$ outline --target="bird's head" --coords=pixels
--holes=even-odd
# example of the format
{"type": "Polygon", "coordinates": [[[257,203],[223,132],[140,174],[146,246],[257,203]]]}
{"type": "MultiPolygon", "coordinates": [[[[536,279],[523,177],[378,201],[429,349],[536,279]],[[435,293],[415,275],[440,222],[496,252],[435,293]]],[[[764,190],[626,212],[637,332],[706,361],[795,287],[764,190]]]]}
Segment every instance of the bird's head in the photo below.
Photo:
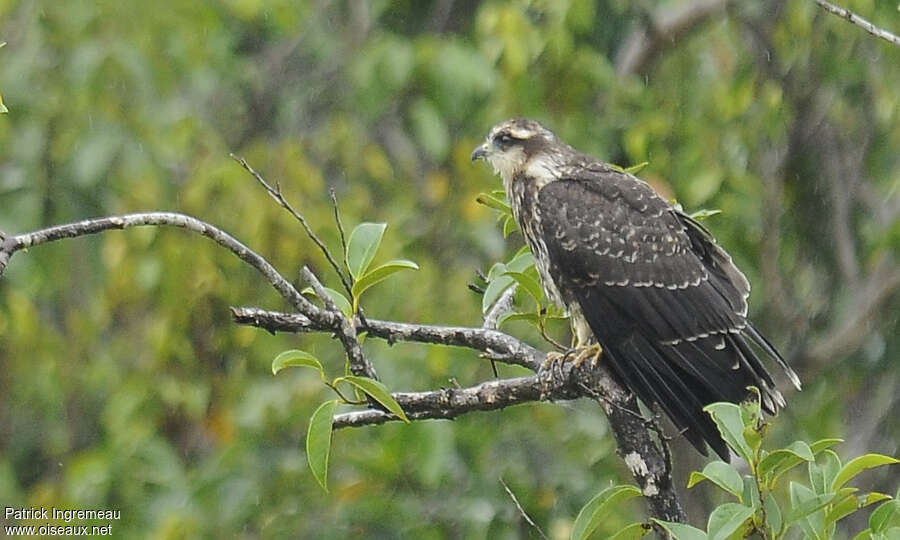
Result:
{"type": "Polygon", "coordinates": [[[495,125],[489,132],[484,143],[475,148],[471,155],[471,160],[484,159],[493,167],[495,173],[499,174],[507,183],[516,173],[524,171],[536,160],[544,158],[551,149],[559,148],[562,144],[555,134],[538,122],[527,118],[514,118],[495,125]]]}

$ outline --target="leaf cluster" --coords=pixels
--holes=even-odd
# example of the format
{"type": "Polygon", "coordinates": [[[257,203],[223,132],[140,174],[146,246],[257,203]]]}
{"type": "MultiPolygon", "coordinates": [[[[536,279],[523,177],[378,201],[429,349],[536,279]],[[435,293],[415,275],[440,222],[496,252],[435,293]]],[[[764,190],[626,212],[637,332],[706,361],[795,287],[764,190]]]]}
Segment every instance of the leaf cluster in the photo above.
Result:
{"type": "MultiPolygon", "coordinates": [[[[870,505],[879,505],[870,515],[867,528],[857,534],[853,540],[886,540],[900,538],[900,492],[894,496],[878,492],[860,493],[857,488],[847,486],[848,482],[865,470],[900,462],[893,457],[872,453],[854,458],[844,463],[832,447],[843,441],[834,438],[822,439],[812,443],[797,441],[783,448],[765,450],[763,444],[769,424],[762,419],[758,397],[740,405],[730,403],[713,403],[704,408],[712,417],[728,447],[747,462],[749,473],[744,475],[735,465],[716,460],[692,473],[687,487],[692,488],[706,480],[735,499],[711,510],[705,531],[686,524],[652,519],[650,523],[631,523],[614,534],[612,538],[639,538],[648,533],[655,525],[677,540],[731,540],[756,536],[772,540],[801,537],[818,540],[827,540],[834,537],[837,522],[870,505]],[[807,480],[787,479],[800,465],[806,465],[807,480]]],[[[583,507],[576,520],[572,539],[585,539],[595,532],[610,506],[604,502],[626,494],[639,495],[639,490],[630,486],[615,486],[602,492],[583,507]]]]}
{"type": "MultiPolygon", "coordinates": [[[[351,276],[351,282],[350,299],[335,289],[325,288],[330,298],[345,315],[351,316],[359,310],[360,300],[364,292],[394,274],[402,270],[418,270],[419,266],[413,261],[402,259],[393,259],[372,269],[371,266],[381,244],[387,224],[383,223],[372,223],[364,222],[356,226],[351,233],[344,249],[344,262],[351,276]]],[[[315,291],[311,288],[306,288],[302,293],[315,295],[315,291]]]]}
{"type": "Polygon", "coordinates": [[[273,375],[288,367],[303,367],[315,369],[319,373],[322,383],[338,395],[337,399],[328,400],[320,405],[310,418],[306,439],[306,451],[308,464],[317,482],[327,491],[327,474],[332,441],[332,429],[334,413],[339,404],[362,405],[368,403],[359,393],[369,397],[406,423],[410,422],[401,407],[391,395],[389,390],[379,381],[366,377],[347,374],[329,380],[321,362],[310,353],[300,350],[288,350],[279,354],[272,362],[273,375]],[[347,397],[342,388],[348,386],[357,395],[353,398],[347,397]]]}

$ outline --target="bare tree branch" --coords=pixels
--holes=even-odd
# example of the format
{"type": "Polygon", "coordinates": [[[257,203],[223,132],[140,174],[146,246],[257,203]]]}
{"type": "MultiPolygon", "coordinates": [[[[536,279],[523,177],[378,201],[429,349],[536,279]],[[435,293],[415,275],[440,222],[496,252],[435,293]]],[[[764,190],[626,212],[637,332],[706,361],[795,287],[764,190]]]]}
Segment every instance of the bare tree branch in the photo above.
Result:
{"type": "Polygon", "coordinates": [[[305,266],[301,273],[304,280],[308,282],[325,305],[327,310],[333,314],[339,322],[338,336],[347,354],[351,372],[355,375],[377,379],[377,375],[373,366],[363,353],[353,324],[345,314],[340,311],[330,296],[314,274],[305,266]]]}
{"type": "Polygon", "coordinates": [[[165,212],[147,212],[97,218],[59,225],[19,235],[7,235],[0,246],[0,276],[1,278],[10,259],[17,251],[50,242],[93,234],[109,230],[120,230],[140,226],[169,226],[181,228],[206,236],[233,253],[261,273],[288,303],[309,317],[323,323],[332,318],[306,299],[264,258],[224,231],[210,224],[184,214],[165,212]]]}
{"type": "MultiPolygon", "coordinates": [[[[390,344],[401,342],[415,342],[465,347],[484,353],[493,360],[522,366],[537,371],[546,358],[544,353],[515,338],[497,330],[481,328],[416,324],[379,320],[369,318],[364,325],[357,320],[357,332],[368,331],[368,336],[386,340],[390,344]]],[[[284,332],[301,333],[327,330],[303,315],[268,311],[253,307],[231,307],[234,321],[240,324],[254,326],[273,332],[280,331],[284,332]]]]}
{"type": "MultiPolygon", "coordinates": [[[[561,399],[566,388],[565,383],[558,380],[556,386],[550,386],[537,375],[487,381],[472,387],[462,388],[446,388],[432,391],[416,392],[396,392],[391,394],[401,406],[410,420],[435,419],[452,419],[471,412],[496,410],[519,404],[538,401],[555,396],[561,399]]],[[[400,421],[398,417],[386,411],[370,409],[339,414],[334,417],[334,429],[371,425],[377,425],[392,421],[400,421]]]]}
{"type": "Polygon", "coordinates": [[[303,227],[307,235],[318,247],[339,277],[348,295],[352,295],[351,288],[352,276],[346,278],[339,264],[323,241],[314,233],[305,218],[291,206],[284,196],[278,183],[273,187],[254,169],[249,164],[244,158],[239,157],[232,153],[230,157],[240,164],[268,193],[279,205],[290,213],[303,227]]]}
{"type": "Polygon", "coordinates": [[[900,37],[875,25],[867,20],[844,8],[830,3],[825,0],[814,0],[821,8],[862,28],[871,34],[900,47],[900,37]]]}

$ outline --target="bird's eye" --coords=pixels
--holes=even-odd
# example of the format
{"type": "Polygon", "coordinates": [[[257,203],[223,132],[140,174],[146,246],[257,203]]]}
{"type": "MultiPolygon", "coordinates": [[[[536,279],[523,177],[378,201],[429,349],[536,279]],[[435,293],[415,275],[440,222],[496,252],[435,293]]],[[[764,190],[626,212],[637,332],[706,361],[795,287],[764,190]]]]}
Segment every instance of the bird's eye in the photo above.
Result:
{"type": "Polygon", "coordinates": [[[515,138],[507,132],[503,132],[495,136],[494,140],[498,145],[502,147],[506,147],[512,144],[517,139],[515,138]]]}

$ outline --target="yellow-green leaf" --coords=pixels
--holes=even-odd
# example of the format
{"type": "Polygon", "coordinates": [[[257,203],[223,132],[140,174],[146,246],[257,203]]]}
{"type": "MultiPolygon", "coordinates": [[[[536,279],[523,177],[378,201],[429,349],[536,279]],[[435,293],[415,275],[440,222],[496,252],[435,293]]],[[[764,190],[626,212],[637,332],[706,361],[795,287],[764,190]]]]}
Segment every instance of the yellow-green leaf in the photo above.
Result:
{"type": "Polygon", "coordinates": [[[843,486],[844,484],[864,470],[884,465],[900,463],[900,460],[885,455],[877,454],[867,454],[859,457],[852,460],[842,467],[835,478],[832,484],[832,490],[836,490],[843,486]]]}
{"type": "MultiPolygon", "coordinates": [[[[323,287],[325,291],[341,312],[350,317],[354,311],[350,302],[341,292],[327,287],[323,287]]],[[[301,291],[301,294],[319,297],[311,287],[307,287],[301,291]]]]}
{"type": "Polygon", "coordinates": [[[8,112],[8,110],[3,103],[2,96],[0,96],[0,114],[4,114],[8,112]]]}
{"type": "Polygon", "coordinates": [[[801,463],[814,461],[814,456],[812,451],[807,444],[802,441],[796,441],[786,448],[776,450],[764,457],[761,461],[758,468],[758,475],[764,479],[768,474],[771,480],[777,479],[780,475],[801,463]]]}
{"type": "Polygon", "coordinates": [[[764,506],[766,518],[766,525],[770,528],[770,532],[774,533],[775,537],[781,532],[783,521],[782,513],[780,507],[771,492],[767,492],[764,506]]]}
{"type": "Polygon", "coordinates": [[[722,211],[718,209],[702,209],[697,211],[690,214],[691,218],[699,221],[707,218],[721,213],[722,211]]]}
{"type": "Polygon", "coordinates": [[[665,521],[653,518],[651,518],[653,522],[655,522],[668,532],[671,536],[677,540],[707,540],[707,536],[705,532],[690,525],[679,523],[665,521]]]}
{"type": "Polygon", "coordinates": [[[829,448],[837,444],[844,442],[844,439],[834,438],[826,438],[815,442],[809,445],[811,450],[814,455],[818,454],[824,450],[829,448]]]}
{"type": "Polygon", "coordinates": [[[318,370],[324,380],[324,370],[322,365],[314,356],[307,352],[300,350],[289,350],[278,354],[272,363],[272,369],[273,375],[288,367],[309,367],[318,370]]]}
{"type": "Polygon", "coordinates": [[[371,397],[404,422],[409,423],[409,419],[395,399],[391,395],[387,388],[381,382],[365,377],[349,375],[335,379],[334,384],[336,385],[340,382],[346,382],[352,385],[371,397]]]}
{"type": "Polygon", "coordinates": [[[754,512],[753,508],[748,507],[738,503],[724,503],[713,510],[708,520],[707,530],[708,540],[725,540],[729,538],[743,526],[747,520],[751,518],[754,512]]]}
{"type": "Polygon", "coordinates": [[[891,500],[882,504],[871,513],[869,521],[869,526],[872,532],[880,534],[886,532],[890,529],[900,527],[900,500],[891,500]]]}
{"type": "Polygon", "coordinates": [[[704,480],[709,480],[722,489],[734,495],[740,500],[742,496],[743,488],[743,481],[739,473],[730,465],[722,461],[713,461],[706,465],[702,472],[692,472],[687,487],[690,488],[704,480]]]}
{"type": "Polygon", "coordinates": [[[571,540],[582,540],[588,538],[603,521],[608,517],[606,511],[610,507],[628,499],[641,495],[641,491],[637,487],[628,485],[619,485],[605,489],[589,501],[580,511],[574,523],[571,535],[571,540]]]}
{"type": "Polygon", "coordinates": [[[499,211],[505,214],[511,214],[511,210],[509,205],[507,202],[487,193],[481,193],[476,198],[477,202],[488,207],[499,211]]]}
{"type": "Polygon", "coordinates": [[[337,405],[336,399],[321,404],[311,417],[306,439],[306,448],[308,464],[315,478],[325,491],[327,491],[327,475],[332,437],[332,431],[334,412],[337,405]]]}
{"type": "Polygon", "coordinates": [[[539,324],[540,316],[536,313],[530,313],[508,312],[500,317],[497,324],[498,328],[503,326],[506,322],[517,321],[525,321],[535,325],[539,324]]]}
{"type": "Polygon", "coordinates": [[[791,524],[810,515],[832,502],[837,497],[838,493],[815,494],[814,491],[803,485],[795,482],[791,482],[790,487],[791,509],[787,514],[785,518],[785,524],[791,524]]]}
{"type": "Polygon", "coordinates": [[[383,223],[361,223],[355,227],[348,238],[346,256],[346,263],[351,274],[356,280],[365,273],[374,258],[381,243],[384,232],[387,225],[383,223]]]}
{"type": "Polygon", "coordinates": [[[360,277],[353,285],[351,290],[354,298],[354,309],[358,302],[360,297],[366,290],[385,279],[391,275],[402,270],[418,270],[419,266],[414,262],[407,260],[392,260],[369,271],[360,277]]]}
{"type": "Polygon", "coordinates": [[[833,502],[826,516],[825,525],[827,527],[856,511],[862,508],[878,502],[891,499],[889,495],[876,492],[872,492],[867,494],[857,496],[851,493],[838,502],[833,502]]]}
{"type": "Polygon", "coordinates": [[[624,169],[624,172],[631,174],[637,174],[641,170],[646,167],[649,163],[649,161],[643,161],[643,162],[633,165],[624,169]]]}
{"type": "Polygon", "coordinates": [[[512,278],[514,280],[532,296],[536,302],[540,303],[543,297],[543,291],[538,281],[523,272],[508,271],[502,275],[512,278]]]}
{"type": "Polygon", "coordinates": [[[635,540],[643,537],[649,533],[652,529],[647,523],[633,523],[621,529],[610,537],[609,540],[635,540]]]}
{"type": "Polygon", "coordinates": [[[745,439],[743,434],[744,426],[740,407],[732,403],[722,402],[707,405],[703,410],[710,414],[719,431],[726,443],[742,457],[750,463],[752,456],[752,451],[745,439]]]}

